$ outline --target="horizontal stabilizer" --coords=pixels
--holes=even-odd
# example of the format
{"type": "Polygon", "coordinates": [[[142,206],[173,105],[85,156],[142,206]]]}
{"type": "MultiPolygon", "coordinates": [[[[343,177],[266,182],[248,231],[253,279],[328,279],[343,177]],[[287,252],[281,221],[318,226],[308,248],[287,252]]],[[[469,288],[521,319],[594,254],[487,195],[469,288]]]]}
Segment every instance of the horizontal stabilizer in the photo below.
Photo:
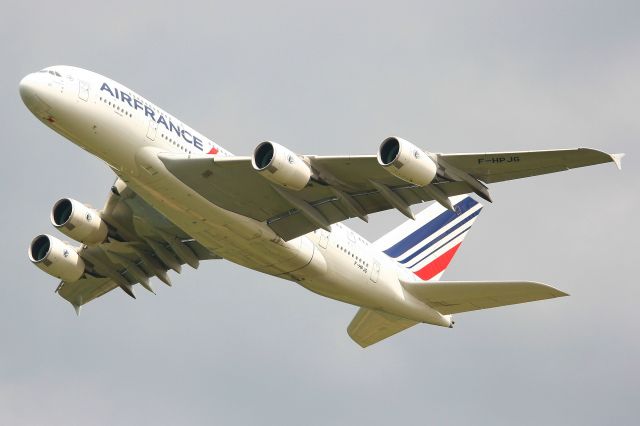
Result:
{"type": "Polygon", "coordinates": [[[351,322],[347,330],[350,337],[363,348],[371,345],[389,337],[418,323],[417,322],[382,312],[366,308],[360,308],[358,312],[351,322]]]}
{"type": "Polygon", "coordinates": [[[432,282],[402,282],[403,287],[411,294],[421,301],[427,304],[444,315],[522,303],[553,298],[567,296],[568,294],[542,283],[523,281],[504,281],[500,282],[482,281],[448,281],[432,282]]]}

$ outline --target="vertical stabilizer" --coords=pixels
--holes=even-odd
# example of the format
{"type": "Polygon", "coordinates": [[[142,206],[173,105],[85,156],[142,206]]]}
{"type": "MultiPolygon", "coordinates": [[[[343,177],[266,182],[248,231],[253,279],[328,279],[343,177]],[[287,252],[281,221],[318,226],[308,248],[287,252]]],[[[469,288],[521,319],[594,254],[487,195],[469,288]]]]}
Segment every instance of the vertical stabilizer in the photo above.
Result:
{"type": "Polygon", "coordinates": [[[451,198],[455,211],[451,211],[436,203],[431,205],[417,215],[414,220],[409,220],[382,237],[374,243],[377,248],[398,262],[400,266],[408,269],[422,280],[438,280],[446,269],[481,210],[483,206],[470,196],[460,196],[451,198]]]}

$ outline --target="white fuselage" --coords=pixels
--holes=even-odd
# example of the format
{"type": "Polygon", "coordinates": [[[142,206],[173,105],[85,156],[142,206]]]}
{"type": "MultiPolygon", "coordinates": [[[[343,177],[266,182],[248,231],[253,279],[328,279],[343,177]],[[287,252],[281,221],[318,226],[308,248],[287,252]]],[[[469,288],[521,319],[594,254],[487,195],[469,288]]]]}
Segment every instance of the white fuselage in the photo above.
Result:
{"type": "Polygon", "coordinates": [[[26,76],[19,89],[29,109],[48,126],[90,153],[104,160],[127,185],[153,207],[189,235],[221,257],[257,271],[295,281],[313,292],[355,305],[377,309],[417,321],[446,326],[450,325],[450,320],[405,292],[398,278],[413,280],[412,274],[381,252],[359,235],[342,224],[333,225],[330,232],[318,230],[289,241],[283,241],[266,224],[221,208],[205,199],[172,175],[157,157],[159,152],[175,152],[198,156],[232,156],[229,152],[179,120],[119,83],[95,73],[74,67],[57,66],[26,76]]]}

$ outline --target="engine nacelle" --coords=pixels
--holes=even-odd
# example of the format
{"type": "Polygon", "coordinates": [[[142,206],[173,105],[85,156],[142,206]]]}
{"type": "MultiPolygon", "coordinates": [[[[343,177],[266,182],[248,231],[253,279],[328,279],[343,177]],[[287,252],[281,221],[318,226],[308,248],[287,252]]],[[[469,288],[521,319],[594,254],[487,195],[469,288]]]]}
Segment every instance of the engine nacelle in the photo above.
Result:
{"type": "Polygon", "coordinates": [[[70,282],[74,282],[80,279],[85,271],[85,264],[83,260],[77,253],[75,248],[50,235],[42,234],[33,239],[28,251],[31,262],[45,272],[64,281],[70,282]]]}
{"type": "Polygon", "coordinates": [[[286,188],[298,191],[304,188],[310,180],[312,172],[309,166],[301,158],[291,151],[284,147],[274,142],[267,141],[258,145],[253,152],[252,163],[253,168],[267,179],[277,184],[286,188]]]}
{"type": "Polygon", "coordinates": [[[70,238],[88,245],[99,244],[106,240],[108,233],[108,226],[102,219],[99,212],[73,199],[65,198],[55,203],[51,213],[51,221],[54,226],[70,238]]]}
{"type": "Polygon", "coordinates": [[[403,139],[395,137],[389,137],[382,142],[378,151],[377,157],[379,164],[383,166],[391,174],[405,181],[421,186],[425,186],[431,183],[437,175],[437,164],[433,161],[429,155],[411,143],[403,139]]]}

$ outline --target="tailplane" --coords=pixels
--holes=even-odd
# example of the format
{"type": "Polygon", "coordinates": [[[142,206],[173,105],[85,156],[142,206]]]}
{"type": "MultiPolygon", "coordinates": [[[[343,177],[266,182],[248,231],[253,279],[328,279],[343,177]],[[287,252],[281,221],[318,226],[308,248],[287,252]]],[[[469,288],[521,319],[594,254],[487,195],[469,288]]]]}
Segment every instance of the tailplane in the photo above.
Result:
{"type": "Polygon", "coordinates": [[[568,294],[546,284],[536,282],[524,281],[446,281],[438,283],[410,282],[401,282],[404,288],[415,297],[438,311],[442,314],[446,315],[510,305],[567,296],[568,294]]]}
{"type": "MultiPolygon", "coordinates": [[[[401,266],[413,272],[419,279],[413,277],[408,280],[400,279],[400,284],[407,293],[443,315],[448,315],[477,310],[566,296],[567,294],[548,285],[529,281],[465,281],[433,282],[439,280],[480,212],[483,206],[469,196],[451,198],[456,212],[444,209],[440,204],[433,204],[417,215],[415,220],[408,221],[376,241],[374,245],[397,262],[401,266]]],[[[417,322],[388,313],[361,307],[348,328],[348,332],[352,339],[363,347],[369,346],[417,324],[417,322]]]]}
{"type": "Polygon", "coordinates": [[[459,196],[450,198],[456,212],[446,209],[436,202],[417,215],[414,220],[409,220],[376,241],[374,245],[390,257],[397,261],[399,265],[409,270],[422,280],[438,281],[447,267],[482,209],[482,205],[470,196],[459,196]]]}
{"type": "MultiPolygon", "coordinates": [[[[407,292],[444,315],[448,315],[471,311],[567,296],[566,293],[542,283],[523,281],[473,281],[455,282],[451,281],[435,283],[418,281],[419,282],[400,282],[407,292]]],[[[351,338],[363,348],[376,343],[417,324],[418,322],[379,311],[361,307],[348,328],[348,332],[351,338]]]]}

